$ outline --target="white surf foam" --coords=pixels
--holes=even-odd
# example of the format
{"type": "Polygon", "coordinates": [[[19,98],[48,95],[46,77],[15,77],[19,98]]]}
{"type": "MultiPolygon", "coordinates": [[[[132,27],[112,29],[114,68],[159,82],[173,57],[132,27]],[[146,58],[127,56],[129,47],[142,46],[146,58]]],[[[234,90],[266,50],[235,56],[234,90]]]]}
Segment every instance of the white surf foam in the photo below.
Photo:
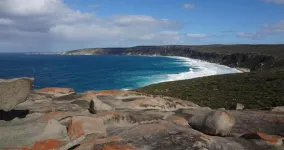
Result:
{"type": "MultiPolygon", "coordinates": [[[[241,73],[241,71],[237,70],[238,69],[228,67],[226,66],[208,62],[196,59],[186,58],[187,57],[169,56],[147,56],[150,57],[167,57],[172,58],[177,60],[178,61],[174,62],[187,67],[190,69],[188,71],[179,73],[177,74],[169,74],[157,75],[150,77],[146,77],[150,79],[147,79],[140,83],[137,83],[138,87],[142,87],[153,84],[164,82],[180,80],[191,79],[201,77],[224,74],[241,73]]],[[[129,90],[137,88],[137,87],[133,88],[124,88],[120,90],[129,90]]]]}
{"type": "Polygon", "coordinates": [[[181,80],[209,76],[213,75],[226,74],[236,73],[240,73],[242,72],[234,68],[232,68],[222,65],[211,63],[205,61],[194,59],[182,57],[176,57],[168,56],[171,58],[179,59],[181,64],[187,66],[191,67],[190,68],[187,72],[184,72],[176,74],[168,74],[168,79],[161,82],[170,81],[181,80]]]}

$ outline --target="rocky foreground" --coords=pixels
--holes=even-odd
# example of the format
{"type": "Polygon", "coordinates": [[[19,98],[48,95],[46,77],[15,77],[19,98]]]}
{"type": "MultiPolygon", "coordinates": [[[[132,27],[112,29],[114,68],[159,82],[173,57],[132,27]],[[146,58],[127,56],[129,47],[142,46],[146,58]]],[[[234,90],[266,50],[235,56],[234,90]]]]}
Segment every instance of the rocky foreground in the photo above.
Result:
{"type": "Polygon", "coordinates": [[[241,104],[236,105],[238,110],[226,110],[222,109],[214,110],[209,108],[201,107],[191,102],[169,97],[148,95],[132,91],[118,91],[114,90],[104,91],[90,91],[83,93],[75,93],[73,89],[67,88],[48,88],[31,91],[33,79],[25,78],[20,79],[6,80],[0,80],[0,149],[11,150],[47,150],[51,149],[74,150],[163,150],[265,150],[280,150],[284,149],[283,143],[284,129],[284,115],[282,107],[274,108],[276,112],[256,110],[244,110],[241,104]]]}

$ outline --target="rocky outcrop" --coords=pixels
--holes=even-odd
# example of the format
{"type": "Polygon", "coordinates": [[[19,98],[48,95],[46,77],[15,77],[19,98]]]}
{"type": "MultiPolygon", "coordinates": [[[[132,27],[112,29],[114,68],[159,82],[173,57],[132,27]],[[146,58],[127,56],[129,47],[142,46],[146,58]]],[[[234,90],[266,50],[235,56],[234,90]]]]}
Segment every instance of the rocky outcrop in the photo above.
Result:
{"type": "Polygon", "coordinates": [[[235,124],[235,120],[233,116],[231,116],[228,112],[218,110],[220,111],[212,111],[204,114],[200,113],[199,115],[194,116],[189,119],[189,124],[194,128],[204,133],[212,135],[218,135],[225,136],[229,135],[232,129],[235,124]]]}
{"type": "Polygon", "coordinates": [[[241,137],[249,140],[253,140],[252,141],[257,143],[258,144],[265,145],[269,145],[282,146],[283,142],[283,140],[284,138],[280,136],[270,135],[268,135],[264,133],[258,132],[254,132],[256,133],[248,133],[241,136],[241,137]]]}
{"type": "Polygon", "coordinates": [[[108,144],[110,145],[106,145],[102,147],[102,150],[139,150],[137,148],[130,144],[108,144]]]}
{"type": "Polygon", "coordinates": [[[94,105],[93,109],[96,110],[111,110],[114,108],[108,105],[109,104],[104,103],[100,100],[98,99],[94,99],[96,100],[91,100],[90,104],[91,103],[92,103],[93,101],[94,105]]]}
{"type": "Polygon", "coordinates": [[[170,121],[175,124],[186,126],[188,126],[189,125],[187,120],[183,117],[174,115],[172,115],[168,117],[167,116],[166,120],[170,121]]]}
{"type": "Polygon", "coordinates": [[[68,95],[75,93],[74,89],[70,88],[64,88],[52,87],[50,88],[45,88],[37,90],[37,92],[42,93],[53,95],[53,96],[58,97],[68,95]]]}
{"type": "Polygon", "coordinates": [[[273,108],[270,110],[273,112],[281,113],[284,113],[284,106],[278,106],[273,108]]]}
{"type": "Polygon", "coordinates": [[[12,110],[15,106],[25,101],[30,93],[31,90],[33,86],[33,83],[34,79],[32,78],[17,78],[15,79],[7,79],[9,80],[0,79],[0,110],[8,111],[12,110]]]}
{"type": "Polygon", "coordinates": [[[241,68],[246,71],[250,71],[267,69],[282,66],[284,66],[284,57],[281,51],[284,47],[284,45],[216,45],[194,46],[185,46],[174,45],[170,46],[141,46],[126,48],[95,48],[75,50],[62,53],[62,54],[67,55],[140,55],[163,56],[179,56],[203,60],[214,63],[225,65],[230,67],[241,68]]]}
{"type": "Polygon", "coordinates": [[[100,137],[98,138],[106,137],[107,135],[106,129],[104,125],[103,120],[96,118],[89,117],[85,116],[73,116],[75,117],[71,117],[68,124],[68,134],[71,141],[75,140],[81,137],[91,136],[100,137]]]}
{"type": "Polygon", "coordinates": [[[282,141],[282,136],[284,132],[284,114],[267,111],[261,111],[245,110],[241,111],[233,110],[216,110],[200,107],[191,102],[169,97],[148,95],[141,93],[130,91],[111,91],[93,91],[80,94],[74,93],[70,95],[58,97],[44,93],[32,92],[26,101],[16,106],[15,110],[29,110],[26,116],[20,118],[16,116],[14,118],[7,121],[0,118],[0,149],[27,149],[47,150],[51,149],[102,150],[125,150],[123,149],[136,150],[145,149],[150,150],[161,149],[165,150],[182,149],[225,150],[230,149],[245,150],[249,149],[256,150],[279,150],[284,149],[282,141]],[[94,113],[90,113],[90,103],[98,100],[112,108],[111,110],[96,109],[94,102],[93,107],[94,113]]]}
{"type": "Polygon", "coordinates": [[[115,143],[120,142],[123,140],[120,137],[116,136],[112,136],[105,138],[101,138],[93,140],[85,141],[80,143],[80,145],[75,149],[80,150],[89,150],[93,149],[94,145],[106,144],[107,143],[115,143]]]}
{"type": "Polygon", "coordinates": [[[38,141],[53,139],[61,141],[65,141],[68,140],[67,131],[65,127],[66,126],[61,125],[57,120],[51,119],[44,123],[40,122],[36,122],[36,120],[33,120],[32,116],[28,116],[28,119],[32,119],[25,122],[19,121],[1,122],[0,131],[1,134],[0,139],[0,148],[11,147],[18,147],[26,145],[29,145],[38,141]]]}
{"type": "Polygon", "coordinates": [[[103,90],[105,91],[100,91],[94,92],[96,91],[87,92],[83,93],[78,99],[82,100],[83,101],[85,100],[90,101],[90,106],[92,102],[92,105],[93,109],[89,107],[89,110],[104,110],[125,109],[132,109],[136,110],[153,109],[167,111],[171,111],[186,108],[198,107],[199,106],[189,101],[184,101],[176,98],[166,97],[161,96],[159,97],[148,96],[144,95],[141,93],[130,91],[124,91],[108,90],[110,91],[103,90]]]}
{"type": "Polygon", "coordinates": [[[237,103],[236,106],[236,110],[243,110],[245,107],[243,104],[239,103],[237,103]]]}
{"type": "MultiPolygon", "coordinates": [[[[53,139],[47,139],[49,140],[37,141],[32,145],[28,146],[22,146],[21,148],[18,149],[26,150],[45,150],[58,149],[62,147],[66,144],[66,142],[53,139]]],[[[16,150],[19,148],[17,148],[13,149],[16,150]]]]}

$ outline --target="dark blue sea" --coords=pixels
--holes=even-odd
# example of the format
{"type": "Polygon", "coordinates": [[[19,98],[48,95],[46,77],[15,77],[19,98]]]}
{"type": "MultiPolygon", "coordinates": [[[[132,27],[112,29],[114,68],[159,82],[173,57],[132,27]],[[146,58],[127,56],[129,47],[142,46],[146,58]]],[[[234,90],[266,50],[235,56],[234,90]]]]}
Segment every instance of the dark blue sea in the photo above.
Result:
{"type": "Polygon", "coordinates": [[[74,88],[78,92],[83,92],[89,90],[121,89],[133,89],[160,82],[184,79],[217,74],[232,73],[237,72],[237,70],[200,61],[176,57],[159,57],[137,56],[111,56],[107,55],[95,56],[77,56],[55,55],[40,55],[18,54],[10,54],[0,53],[0,78],[9,79],[7,78],[28,77],[34,77],[35,79],[34,87],[37,89],[47,87],[67,87],[74,88]]]}

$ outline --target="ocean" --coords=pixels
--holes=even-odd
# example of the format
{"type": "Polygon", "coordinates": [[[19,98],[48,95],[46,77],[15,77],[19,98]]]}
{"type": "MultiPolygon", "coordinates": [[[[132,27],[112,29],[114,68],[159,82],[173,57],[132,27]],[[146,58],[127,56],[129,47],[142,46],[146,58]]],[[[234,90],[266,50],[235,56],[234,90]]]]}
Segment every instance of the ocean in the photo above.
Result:
{"type": "Polygon", "coordinates": [[[238,70],[224,66],[187,58],[179,57],[144,56],[118,56],[104,55],[94,56],[96,55],[80,56],[54,55],[40,55],[18,54],[10,54],[0,53],[0,78],[4,79],[22,77],[34,77],[35,79],[34,88],[37,89],[47,87],[65,87],[74,88],[76,92],[82,92],[92,90],[125,89],[123,90],[133,89],[161,82],[187,79],[199,77],[219,74],[238,73],[238,70]]]}

